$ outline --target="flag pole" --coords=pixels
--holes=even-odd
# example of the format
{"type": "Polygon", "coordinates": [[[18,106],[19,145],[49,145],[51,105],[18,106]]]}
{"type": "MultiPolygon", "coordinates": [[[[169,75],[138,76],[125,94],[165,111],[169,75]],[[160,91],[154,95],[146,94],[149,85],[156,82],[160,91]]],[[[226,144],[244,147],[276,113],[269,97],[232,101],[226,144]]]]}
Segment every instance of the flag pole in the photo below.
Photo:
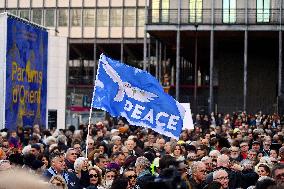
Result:
{"type": "MultiPolygon", "coordinates": [[[[91,119],[92,113],[92,109],[93,109],[91,104],[89,115],[89,120],[87,133],[86,144],[86,158],[88,158],[88,143],[90,132],[91,119]]],[[[93,101],[93,96],[92,98],[92,103],[93,101]]],[[[94,91],[93,94],[94,96],[94,91]]]]}

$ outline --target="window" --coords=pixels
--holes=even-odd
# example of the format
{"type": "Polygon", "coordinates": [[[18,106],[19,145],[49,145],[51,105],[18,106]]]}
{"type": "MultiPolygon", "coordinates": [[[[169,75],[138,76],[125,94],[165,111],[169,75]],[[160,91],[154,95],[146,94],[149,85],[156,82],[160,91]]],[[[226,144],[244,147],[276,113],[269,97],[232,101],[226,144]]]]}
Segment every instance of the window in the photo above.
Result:
{"type": "Polygon", "coordinates": [[[6,11],[14,15],[17,15],[17,10],[15,9],[9,9],[6,11]]]}
{"type": "Polygon", "coordinates": [[[110,15],[110,26],[119,27],[121,26],[122,22],[122,9],[114,8],[112,10],[111,8],[110,15]]]}
{"type": "Polygon", "coordinates": [[[34,22],[41,25],[42,23],[42,10],[40,9],[35,9],[33,10],[32,21],[34,22]]]}
{"type": "Polygon", "coordinates": [[[223,0],[223,23],[235,23],[236,21],[236,0],[223,0]]]}
{"type": "Polygon", "coordinates": [[[257,22],[269,22],[270,14],[270,0],[257,0],[257,22]]]}
{"type": "Polygon", "coordinates": [[[29,15],[30,17],[29,10],[20,10],[20,17],[25,19],[29,20],[29,15]]]}
{"type": "Polygon", "coordinates": [[[163,0],[162,3],[161,17],[161,21],[164,22],[169,22],[169,0],[163,0]]]}
{"type": "Polygon", "coordinates": [[[58,26],[61,27],[67,26],[68,20],[68,10],[66,9],[59,9],[58,14],[58,26]]]}
{"type": "Polygon", "coordinates": [[[136,15],[136,10],[133,8],[128,8],[124,9],[124,26],[129,27],[135,27],[136,15]]]}
{"type": "Polygon", "coordinates": [[[104,9],[105,8],[101,9],[97,9],[97,15],[99,15],[99,19],[97,19],[97,26],[100,27],[108,27],[109,15],[109,9],[104,9]]]}
{"type": "Polygon", "coordinates": [[[160,9],[159,11],[160,5],[160,0],[152,0],[152,22],[154,23],[159,22],[159,17],[160,9]]]}
{"type": "Polygon", "coordinates": [[[145,23],[145,9],[143,8],[139,8],[138,11],[138,26],[143,27],[145,23]]]}
{"type": "Polygon", "coordinates": [[[81,26],[81,9],[72,9],[71,12],[71,26],[75,26],[76,27],[81,26]]]}
{"type": "Polygon", "coordinates": [[[203,4],[203,0],[190,0],[189,3],[189,7],[190,11],[189,16],[189,22],[192,23],[200,23],[202,20],[202,12],[203,4]]]}
{"type": "Polygon", "coordinates": [[[45,12],[45,26],[50,27],[54,27],[55,23],[54,25],[55,22],[54,21],[54,15],[55,17],[54,10],[52,9],[47,9],[45,12]]]}
{"type": "Polygon", "coordinates": [[[84,26],[89,27],[94,27],[95,25],[95,13],[94,9],[84,9],[83,16],[84,14],[83,19],[84,26]]]}

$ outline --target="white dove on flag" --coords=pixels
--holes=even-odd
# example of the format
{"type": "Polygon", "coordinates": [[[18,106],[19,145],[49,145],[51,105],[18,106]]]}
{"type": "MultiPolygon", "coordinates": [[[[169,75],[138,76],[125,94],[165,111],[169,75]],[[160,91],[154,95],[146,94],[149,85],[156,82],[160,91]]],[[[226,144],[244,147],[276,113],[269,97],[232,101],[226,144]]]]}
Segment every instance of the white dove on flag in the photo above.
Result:
{"type": "Polygon", "coordinates": [[[117,72],[111,67],[103,55],[100,60],[104,69],[109,76],[114,82],[118,84],[119,88],[119,89],[114,99],[114,101],[121,102],[123,99],[125,94],[129,97],[141,102],[149,102],[155,98],[158,97],[157,95],[147,91],[140,89],[141,88],[131,86],[131,84],[127,82],[123,82],[117,72]]]}

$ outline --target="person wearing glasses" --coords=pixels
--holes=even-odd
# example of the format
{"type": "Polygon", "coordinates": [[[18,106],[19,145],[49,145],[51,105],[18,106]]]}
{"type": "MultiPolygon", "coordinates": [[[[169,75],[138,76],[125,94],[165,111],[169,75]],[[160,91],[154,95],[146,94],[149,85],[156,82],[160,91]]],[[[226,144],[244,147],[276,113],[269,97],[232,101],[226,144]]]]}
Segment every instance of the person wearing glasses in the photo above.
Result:
{"type": "Polygon", "coordinates": [[[213,181],[216,181],[218,182],[223,186],[220,188],[225,189],[229,188],[229,179],[228,174],[225,170],[221,169],[214,171],[213,174],[213,181]]]}
{"type": "Polygon", "coordinates": [[[100,169],[99,171],[99,169],[95,167],[91,167],[91,169],[90,167],[88,171],[89,173],[89,179],[90,185],[86,188],[89,189],[104,189],[101,184],[102,184],[101,171],[100,169]]]}
{"type": "Polygon", "coordinates": [[[124,176],[127,180],[128,178],[128,189],[135,189],[136,187],[137,176],[135,171],[134,168],[130,168],[126,169],[123,173],[123,178],[124,176]]]}
{"type": "Polygon", "coordinates": [[[56,175],[52,176],[52,177],[49,182],[51,184],[51,188],[62,189],[68,189],[67,185],[63,177],[59,175],[56,175]]]}
{"type": "Polygon", "coordinates": [[[191,166],[191,172],[192,174],[190,178],[188,179],[189,181],[190,188],[195,189],[203,188],[206,184],[205,185],[206,171],[206,166],[203,162],[199,161],[195,161],[197,162],[193,162],[191,166]]]}

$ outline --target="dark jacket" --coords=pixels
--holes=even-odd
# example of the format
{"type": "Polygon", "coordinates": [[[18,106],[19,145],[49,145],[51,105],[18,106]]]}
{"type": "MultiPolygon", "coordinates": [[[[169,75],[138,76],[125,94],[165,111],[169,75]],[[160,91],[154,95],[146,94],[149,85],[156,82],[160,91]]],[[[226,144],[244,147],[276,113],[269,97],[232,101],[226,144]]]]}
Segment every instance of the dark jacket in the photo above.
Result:
{"type": "MultiPolygon", "coordinates": [[[[61,175],[64,179],[67,184],[68,188],[69,189],[81,189],[82,187],[80,185],[79,180],[75,174],[74,173],[66,172],[68,171],[63,171],[61,174],[61,175]]],[[[44,171],[43,176],[48,182],[52,177],[53,176],[57,174],[55,170],[52,167],[44,171]]]]}
{"type": "Polygon", "coordinates": [[[199,184],[191,177],[187,180],[189,181],[189,185],[188,188],[191,189],[203,189],[205,185],[205,183],[201,183],[199,184]]]}
{"type": "Polygon", "coordinates": [[[138,185],[141,189],[145,189],[147,188],[147,184],[150,182],[154,181],[155,177],[151,174],[149,170],[146,170],[142,173],[140,173],[137,179],[136,185],[138,185]]]}

